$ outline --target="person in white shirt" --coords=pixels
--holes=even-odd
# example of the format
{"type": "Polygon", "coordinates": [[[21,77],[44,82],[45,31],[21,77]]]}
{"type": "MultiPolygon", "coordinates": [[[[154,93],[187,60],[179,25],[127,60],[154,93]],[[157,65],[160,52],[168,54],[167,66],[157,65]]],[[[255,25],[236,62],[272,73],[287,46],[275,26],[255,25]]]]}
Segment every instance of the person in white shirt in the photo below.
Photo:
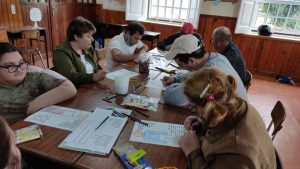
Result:
{"type": "Polygon", "coordinates": [[[116,66],[121,62],[135,61],[139,58],[141,51],[146,51],[149,49],[148,48],[145,44],[141,42],[141,39],[145,31],[145,28],[141,23],[137,22],[130,22],[128,26],[125,31],[124,31],[120,34],[112,38],[112,39],[108,47],[108,49],[106,55],[106,68],[109,70],[115,66],[116,66]]]}

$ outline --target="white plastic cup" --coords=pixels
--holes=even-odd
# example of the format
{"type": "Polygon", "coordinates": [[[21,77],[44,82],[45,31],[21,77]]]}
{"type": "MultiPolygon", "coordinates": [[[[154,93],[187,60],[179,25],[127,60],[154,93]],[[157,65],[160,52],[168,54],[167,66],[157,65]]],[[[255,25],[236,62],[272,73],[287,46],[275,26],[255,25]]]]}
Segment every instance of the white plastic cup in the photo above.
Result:
{"type": "Polygon", "coordinates": [[[128,77],[125,77],[121,75],[115,75],[114,78],[114,87],[115,91],[117,94],[121,94],[123,95],[128,93],[129,79],[128,77]]]}

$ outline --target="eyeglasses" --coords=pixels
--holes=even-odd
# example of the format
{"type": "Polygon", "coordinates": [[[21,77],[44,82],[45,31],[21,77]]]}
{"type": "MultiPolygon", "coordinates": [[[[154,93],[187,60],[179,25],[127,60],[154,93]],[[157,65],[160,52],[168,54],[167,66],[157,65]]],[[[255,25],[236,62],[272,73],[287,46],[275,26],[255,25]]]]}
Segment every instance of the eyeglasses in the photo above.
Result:
{"type": "Polygon", "coordinates": [[[19,67],[21,70],[24,70],[28,68],[28,63],[24,62],[23,62],[18,65],[8,65],[6,66],[0,65],[0,68],[4,68],[8,70],[9,73],[13,73],[17,71],[19,67]]]}

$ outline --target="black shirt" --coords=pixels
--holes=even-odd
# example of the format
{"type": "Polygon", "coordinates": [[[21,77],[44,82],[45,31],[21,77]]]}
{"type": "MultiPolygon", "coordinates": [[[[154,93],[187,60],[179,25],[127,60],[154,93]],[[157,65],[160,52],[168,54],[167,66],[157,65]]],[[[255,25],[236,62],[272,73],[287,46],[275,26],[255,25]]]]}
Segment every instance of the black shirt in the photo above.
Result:
{"type": "Polygon", "coordinates": [[[230,43],[226,48],[222,54],[228,59],[232,66],[238,74],[245,85],[245,62],[242,54],[238,47],[232,42],[230,42],[230,43]]]}

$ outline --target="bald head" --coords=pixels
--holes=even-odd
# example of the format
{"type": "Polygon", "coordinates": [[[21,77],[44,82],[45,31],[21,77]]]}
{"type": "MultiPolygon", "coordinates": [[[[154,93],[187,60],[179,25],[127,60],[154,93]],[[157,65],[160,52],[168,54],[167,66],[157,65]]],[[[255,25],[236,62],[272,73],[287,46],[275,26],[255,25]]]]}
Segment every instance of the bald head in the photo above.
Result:
{"type": "Polygon", "coordinates": [[[224,26],[222,26],[217,28],[216,28],[213,33],[213,38],[215,38],[219,39],[223,41],[227,41],[231,42],[232,38],[231,31],[229,30],[230,29],[224,26]]]}
{"type": "Polygon", "coordinates": [[[222,53],[230,43],[232,41],[232,37],[231,32],[228,27],[222,26],[217,28],[216,28],[213,33],[212,38],[212,44],[215,50],[217,50],[217,52],[222,53]]]}

